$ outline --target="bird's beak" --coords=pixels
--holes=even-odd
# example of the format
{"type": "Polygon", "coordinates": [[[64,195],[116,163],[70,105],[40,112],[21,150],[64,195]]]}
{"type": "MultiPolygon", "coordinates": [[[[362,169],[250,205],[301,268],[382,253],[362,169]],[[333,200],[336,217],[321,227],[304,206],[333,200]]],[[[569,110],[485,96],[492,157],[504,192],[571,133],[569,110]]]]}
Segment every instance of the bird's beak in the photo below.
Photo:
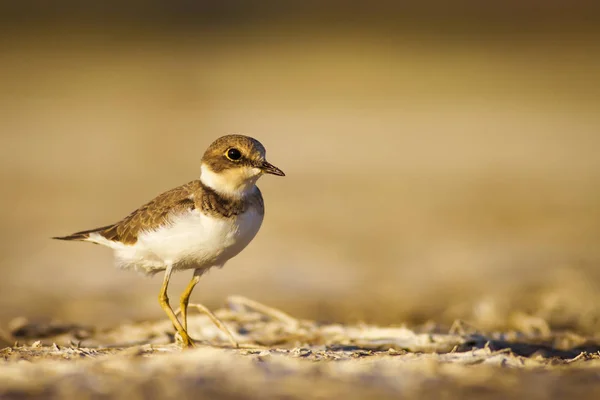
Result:
{"type": "Polygon", "coordinates": [[[285,176],[285,173],[281,170],[273,165],[266,161],[264,161],[260,166],[260,168],[264,173],[271,174],[279,176],[285,176]]]}

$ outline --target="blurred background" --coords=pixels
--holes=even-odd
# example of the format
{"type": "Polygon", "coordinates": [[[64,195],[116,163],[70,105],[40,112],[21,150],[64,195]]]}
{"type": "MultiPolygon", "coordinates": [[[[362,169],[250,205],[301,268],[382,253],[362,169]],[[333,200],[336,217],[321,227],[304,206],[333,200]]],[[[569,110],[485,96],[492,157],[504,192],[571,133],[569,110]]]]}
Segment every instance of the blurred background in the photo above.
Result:
{"type": "MultiPolygon", "coordinates": [[[[371,2],[349,6],[346,2],[204,1],[89,2],[33,0],[0,4],[0,174],[2,193],[0,197],[0,327],[13,318],[52,319],[104,327],[127,321],[165,318],[156,298],[162,278],[148,279],[113,267],[111,250],[90,244],[57,242],[48,238],[112,223],[161,192],[198,177],[201,154],[216,137],[237,132],[258,138],[267,148],[269,160],[287,173],[285,178],[265,177],[259,182],[266,202],[266,220],[254,243],[225,267],[204,276],[191,299],[213,308],[222,306],[228,294],[242,294],[300,317],[329,321],[419,325],[432,321],[445,327],[458,317],[482,329],[522,329],[524,320],[589,334],[600,330],[600,111],[600,33],[595,2],[543,1],[371,2]]],[[[176,275],[170,297],[176,300],[192,272],[176,275]]]]}

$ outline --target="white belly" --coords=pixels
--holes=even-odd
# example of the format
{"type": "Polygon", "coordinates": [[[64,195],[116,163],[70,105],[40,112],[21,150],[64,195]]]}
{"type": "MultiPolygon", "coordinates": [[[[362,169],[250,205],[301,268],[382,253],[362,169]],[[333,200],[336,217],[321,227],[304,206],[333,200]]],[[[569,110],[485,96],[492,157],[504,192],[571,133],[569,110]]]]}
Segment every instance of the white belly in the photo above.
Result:
{"type": "Polygon", "coordinates": [[[196,210],[171,218],[170,224],[153,231],[148,231],[140,234],[135,245],[115,247],[117,260],[120,267],[130,269],[134,269],[147,274],[152,274],[164,270],[170,262],[175,270],[192,269],[207,269],[214,266],[220,266],[243,250],[256,235],[262,223],[263,215],[251,209],[245,213],[233,218],[225,219],[208,216],[196,210]]]}

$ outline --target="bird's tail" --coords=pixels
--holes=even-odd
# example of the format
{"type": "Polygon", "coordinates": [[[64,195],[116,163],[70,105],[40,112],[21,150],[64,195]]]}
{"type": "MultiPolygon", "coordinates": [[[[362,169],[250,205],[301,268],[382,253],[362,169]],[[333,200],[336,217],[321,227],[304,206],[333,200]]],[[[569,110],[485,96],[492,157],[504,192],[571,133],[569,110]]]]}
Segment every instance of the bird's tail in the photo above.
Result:
{"type": "Polygon", "coordinates": [[[113,227],[113,225],[109,225],[103,227],[77,232],[67,236],[57,237],[52,237],[52,239],[70,241],[84,241],[90,238],[90,234],[97,233],[101,234],[109,229],[113,227]]]}

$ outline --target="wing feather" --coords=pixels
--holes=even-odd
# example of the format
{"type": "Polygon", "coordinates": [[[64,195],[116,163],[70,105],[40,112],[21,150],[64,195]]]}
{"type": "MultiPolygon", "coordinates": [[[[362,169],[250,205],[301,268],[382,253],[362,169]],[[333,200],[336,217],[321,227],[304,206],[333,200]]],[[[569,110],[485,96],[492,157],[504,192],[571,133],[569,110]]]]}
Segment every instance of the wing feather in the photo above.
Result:
{"type": "Polygon", "coordinates": [[[196,180],[170,190],[161,194],[152,200],[131,213],[120,221],[114,224],[94,229],[78,232],[68,236],[60,237],[55,237],[55,239],[64,240],[85,240],[89,238],[91,233],[96,233],[109,240],[131,245],[136,243],[141,232],[157,229],[158,227],[167,223],[170,216],[177,213],[192,210],[196,207],[196,193],[200,189],[201,185],[200,181],[196,180]]]}

